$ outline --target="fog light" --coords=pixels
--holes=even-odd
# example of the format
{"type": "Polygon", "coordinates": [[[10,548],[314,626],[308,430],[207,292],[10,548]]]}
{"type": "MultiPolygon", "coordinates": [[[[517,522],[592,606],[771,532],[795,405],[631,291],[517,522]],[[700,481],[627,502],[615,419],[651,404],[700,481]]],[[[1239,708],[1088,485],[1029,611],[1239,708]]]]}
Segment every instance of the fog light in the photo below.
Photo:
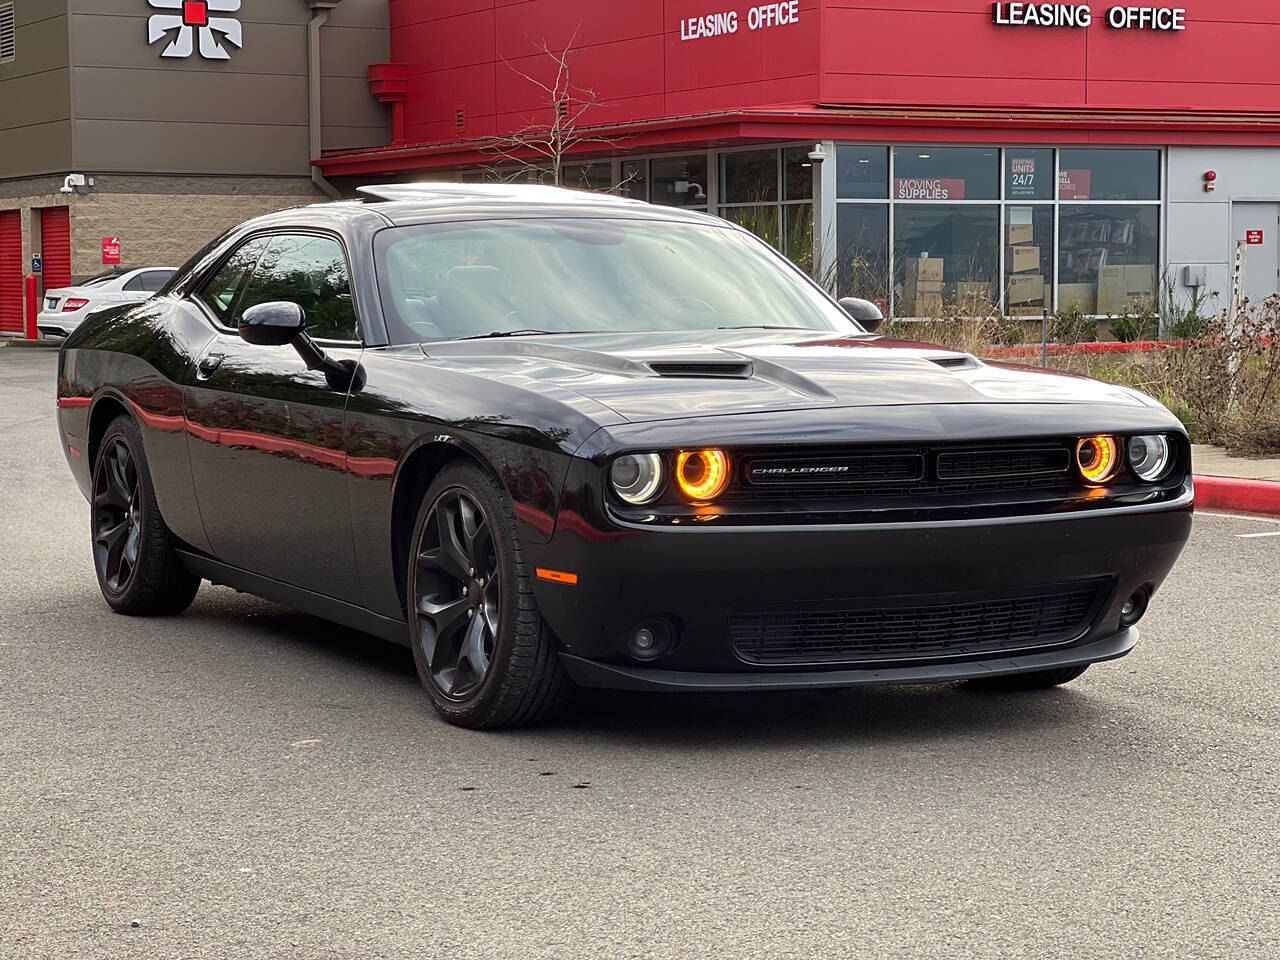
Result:
{"type": "Polygon", "coordinates": [[[1113,478],[1119,466],[1119,444],[1114,436],[1097,436],[1080,439],[1077,445],[1077,464],[1082,476],[1088,483],[1098,485],[1104,484],[1113,478]]]}
{"type": "Polygon", "coordinates": [[[629,638],[627,646],[629,655],[638,661],[653,661],[670,652],[673,646],[674,633],[666,624],[655,621],[640,625],[629,638]]]}
{"type": "Polygon", "coordinates": [[[1121,626],[1130,627],[1137,623],[1145,614],[1149,605],[1149,592],[1145,589],[1140,589],[1124,602],[1121,611],[1121,626]]]}

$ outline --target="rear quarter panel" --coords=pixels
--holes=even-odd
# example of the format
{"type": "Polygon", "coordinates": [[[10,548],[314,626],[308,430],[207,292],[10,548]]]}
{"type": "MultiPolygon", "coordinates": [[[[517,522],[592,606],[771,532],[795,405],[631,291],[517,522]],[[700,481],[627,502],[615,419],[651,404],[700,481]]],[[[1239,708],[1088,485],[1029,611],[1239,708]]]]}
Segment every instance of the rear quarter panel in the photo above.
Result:
{"type": "Polygon", "coordinates": [[[174,535],[200,550],[209,549],[194,496],[184,423],[182,385],[191,372],[192,360],[215,334],[206,321],[192,308],[170,298],[157,298],[140,304],[109,310],[91,317],[68,337],[61,349],[58,388],[59,425],[72,470],[87,497],[95,439],[90,434],[117,405],[134,418],[141,431],[146,459],[162,516],[174,535]],[[82,455],[76,459],[66,449],[74,446],[82,455]]]}

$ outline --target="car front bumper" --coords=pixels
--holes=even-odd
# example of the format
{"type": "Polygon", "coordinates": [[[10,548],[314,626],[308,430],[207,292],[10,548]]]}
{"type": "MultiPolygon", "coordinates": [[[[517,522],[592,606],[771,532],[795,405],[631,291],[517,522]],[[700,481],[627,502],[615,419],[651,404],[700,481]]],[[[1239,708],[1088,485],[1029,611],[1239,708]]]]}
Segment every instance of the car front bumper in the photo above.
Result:
{"type": "Polygon", "coordinates": [[[684,690],[799,689],[893,683],[926,683],[1076,666],[1124,657],[1137,641],[1137,632],[1121,622],[1121,607],[1139,589],[1154,594],[1175,563],[1191,531],[1193,494],[1189,481],[1182,497],[1172,503],[1075,514],[957,522],[737,528],[634,529],[588,522],[579,515],[562,515],[548,544],[524,546],[528,567],[577,575],[576,584],[535,579],[535,592],[543,617],[562,643],[563,659],[572,676],[583,685],[629,689],[684,690]],[[730,616],[783,603],[793,610],[842,603],[873,608],[884,601],[999,598],[1020,591],[1098,581],[1098,600],[1076,634],[1048,645],[1011,646],[987,653],[949,652],[802,663],[749,662],[731,637],[730,616]],[[680,641],[671,654],[646,665],[627,655],[627,642],[641,624],[656,620],[672,623],[680,641]]]}

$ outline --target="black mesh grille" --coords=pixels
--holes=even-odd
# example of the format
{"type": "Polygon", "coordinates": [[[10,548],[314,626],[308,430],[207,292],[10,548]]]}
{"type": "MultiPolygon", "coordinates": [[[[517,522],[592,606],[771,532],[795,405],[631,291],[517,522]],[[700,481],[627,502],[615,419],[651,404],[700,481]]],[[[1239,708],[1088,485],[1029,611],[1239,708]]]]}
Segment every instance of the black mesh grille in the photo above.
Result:
{"type": "Polygon", "coordinates": [[[853,600],[771,606],[729,613],[730,639],[742,659],[763,664],[895,661],[976,655],[1052,646],[1077,640],[1089,629],[1110,582],[1101,580],[1021,591],[997,598],[905,598],[893,600],[853,600]]]}
{"type": "Polygon", "coordinates": [[[1059,490],[1066,496],[1081,488],[1071,469],[1072,441],[1065,439],[923,446],[911,445],[874,448],[802,448],[745,451],[739,454],[734,477],[721,502],[762,501],[790,498],[858,500],[912,499],[940,507],[947,498],[961,498],[977,493],[1059,490]]]}

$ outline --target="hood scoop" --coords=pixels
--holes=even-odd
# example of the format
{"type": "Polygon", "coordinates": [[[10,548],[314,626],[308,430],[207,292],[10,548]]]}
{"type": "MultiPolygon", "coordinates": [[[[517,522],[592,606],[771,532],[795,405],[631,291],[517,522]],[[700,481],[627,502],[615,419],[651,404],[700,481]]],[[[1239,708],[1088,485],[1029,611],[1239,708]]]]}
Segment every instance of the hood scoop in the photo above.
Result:
{"type": "Polygon", "coordinates": [[[952,370],[974,369],[978,367],[979,363],[974,357],[967,355],[953,356],[933,357],[927,358],[934,364],[945,369],[952,370]]]}
{"type": "Polygon", "coordinates": [[[748,361],[722,360],[694,360],[650,361],[647,366],[660,377],[676,378],[750,379],[754,373],[754,364],[748,361]]]}

